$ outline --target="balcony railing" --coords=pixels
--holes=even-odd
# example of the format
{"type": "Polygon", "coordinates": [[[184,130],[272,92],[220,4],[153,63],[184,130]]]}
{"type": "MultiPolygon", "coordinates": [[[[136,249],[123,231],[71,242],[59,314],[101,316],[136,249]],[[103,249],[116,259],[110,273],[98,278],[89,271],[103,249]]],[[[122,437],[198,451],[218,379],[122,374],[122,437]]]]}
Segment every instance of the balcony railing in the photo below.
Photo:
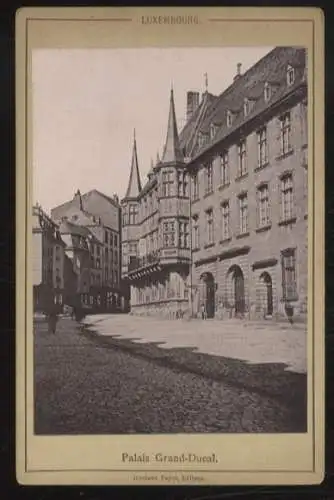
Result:
{"type": "Polygon", "coordinates": [[[130,260],[128,267],[128,272],[133,271],[137,269],[145,267],[159,262],[159,252],[154,252],[142,257],[137,257],[130,260]]]}

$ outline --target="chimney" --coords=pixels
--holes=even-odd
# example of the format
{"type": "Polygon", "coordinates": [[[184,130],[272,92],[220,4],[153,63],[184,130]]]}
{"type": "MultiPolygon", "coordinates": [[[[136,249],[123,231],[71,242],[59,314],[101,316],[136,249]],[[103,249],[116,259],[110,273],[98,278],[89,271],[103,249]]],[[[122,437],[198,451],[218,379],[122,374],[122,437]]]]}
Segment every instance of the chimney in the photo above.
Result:
{"type": "Polygon", "coordinates": [[[187,104],[186,121],[188,122],[198,107],[199,105],[199,96],[200,98],[199,92],[192,91],[188,91],[187,94],[187,104]]]}
{"type": "Polygon", "coordinates": [[[83,206],[82,201],[80,190],[78,189],[74,196],[74,200],[77,207],[81,210],[83,210],[83,206]]]}
{"type": "Polygon", "coordinates": [[[234,81],[240,77],[241,75],[241,69],[242,65],[243,64],[239,63],[237,65],[237,72],[234,78],[234,81]]]}

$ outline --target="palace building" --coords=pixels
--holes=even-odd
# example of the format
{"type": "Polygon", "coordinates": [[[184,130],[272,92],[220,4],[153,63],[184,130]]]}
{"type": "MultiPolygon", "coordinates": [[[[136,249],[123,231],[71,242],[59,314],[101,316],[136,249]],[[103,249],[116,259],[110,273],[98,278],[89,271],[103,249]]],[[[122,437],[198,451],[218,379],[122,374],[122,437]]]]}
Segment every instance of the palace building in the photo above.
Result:
{"type": "Polygon", "coordinates": [[[180,146],[176,122],[173,89],[170,98],[170,106],[165,146],[161,160],[157,158],[156,164],[151,166],[146,184],[142,187],[140,178],[135,137],[128,187],[124,198],[121,203],[122,209],[122,275],[131,285],[131,311],[137,314],[146,314],[181,315],[189,309],[189,270],[191,262],[190,237],[190,222],[189,185],[185,162],[180,146]]]}
{"type": "Polygon", "coordinates": [[[276,47],[242,75],[240,64],[230,86],[216,97],[205,91],[200,100],[199,93],[192,91],[187,93],[187,121],[179,136],[177,129],[173,95],[171,91],[166,141],[162,158],[152,165],[145,185],[141,186],[135,138],[128,188],[122,203],[122,276],[131,286],[131,309],[134,314],[161,314],[169,317],[198,316],[204,309],[210,318],[280,319],[305,320],[307,309],[307,226],[308,190],[307,61],[304,48],[276,47]]]}
{"type": "Polygon", "coordinates": [[[204,303],[209,317],[275,318],[285,317],[303,320],[307,316],[307,217],[308,202],[307,189],[308,165],[307,90],[307,71],[305,49],[277,47],[242,75],[239,68],[232,85],[216,99],[194,135],[184,133],[185,146],[192,141],[191,159],[187,166],[192,178],[191,200],[193,308],[196,312],[204,303]]]}

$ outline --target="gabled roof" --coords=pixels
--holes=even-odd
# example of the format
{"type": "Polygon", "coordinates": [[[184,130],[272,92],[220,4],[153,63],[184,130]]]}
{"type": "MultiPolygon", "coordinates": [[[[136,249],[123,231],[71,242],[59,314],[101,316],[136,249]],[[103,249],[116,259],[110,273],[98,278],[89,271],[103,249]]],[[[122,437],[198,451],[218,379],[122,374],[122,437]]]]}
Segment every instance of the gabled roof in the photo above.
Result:
{"type": "Polygon", "coordinates": [[[184,163],[184,158],[181,151],[177,127],[174,100],[173,89],[171,89],[169,115],[168,120],[167,133],[166,140],[162,157],[161,163],[184,163]]]}
{"type": "Polygon", "coordinates": [[[141,190],[141,183],[138,163],[137,150],[135,134],[134,135],[132,157],[129,180],[127,190],[125,195],[125,199],[130,198],[136,198],[139,194],[141,190]]]}
{"type": "Polygon", "coordinates": [[[201,147],[197,145],[194,150],[193,159],[197,158],[243,124],[283,97],[288,94],[294,89],[303,81],[305,64],[305,49],[294,47],[277,47],[271,51],[261,59],[245,73],[235,80],[217,99],[207,114],[198,132],[208,135],[211,123],[220,123],[222,124],[213,138],[201,147]],[[287,84],[286,71],[289,64],[295,69],[295,82],[290,88],[287,84]],[[245,117],[243,111],[243,104],[245,96],[246,97],[255,101],[250,113],[245,117]],[[264,86],[266,82],[273,84],[273,93],[269,102],[265,102],[264,97],[264,86]],[[232,127],[227,126],[226,116],[228,111],[232,111],[234,114],[232,127]]]}

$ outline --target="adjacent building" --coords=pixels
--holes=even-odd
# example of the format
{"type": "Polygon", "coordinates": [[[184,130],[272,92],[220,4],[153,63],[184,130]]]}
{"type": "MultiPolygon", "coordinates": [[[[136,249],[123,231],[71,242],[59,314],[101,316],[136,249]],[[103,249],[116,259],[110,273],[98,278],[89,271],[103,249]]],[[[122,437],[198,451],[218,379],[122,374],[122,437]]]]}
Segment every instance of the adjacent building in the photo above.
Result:
{"type": "Polygon", "coordinates": [[[41,311],[52,308],[61,309],[64,301],[64,292],[65,288],[64,281],[65,251],[65,245],[61,237],[58,226],[51,220],[39,205],[35,205],[32,210],[33,228],[33,293],[34,311],[41,311]]]}
{"type": "Polygon", "coordinates": [[[308,188],[307,65],[306,52],[303,48],[277,47],[242,75],[240,64],[231,85],[217,97],[205,92],[200,98],[197,92],[187,92],[187,123],[178,136],[172,90],[165,148],[162,158],[152,165],[145,186],[141,185],[135,140],[128,188],[122,203],[122,222],[123,252],[122,275],[131,285],[131,310],[137,314],[198,315],[204,310],[209,317],[222,319],[230,317],[305,320],[307,309],[307,227],[308,188]]]}
{"type": "Polygon", "coordinates": [[[121,249],[120,226],[120,206],[116,196],[112,198],[96,190],[90,191],[82,195],[78,189],[72,200],[52,209],[51,214],[52,220],[59,224],[62,237],[66,244],[66,256],[71,260],[74,273],[76,277],[76,291],[80,295],[82,304],[86,306],[93,306],[101,311],[120,310],[127,310],[129,299],[128,285],[121,283],[121,249]]]}

